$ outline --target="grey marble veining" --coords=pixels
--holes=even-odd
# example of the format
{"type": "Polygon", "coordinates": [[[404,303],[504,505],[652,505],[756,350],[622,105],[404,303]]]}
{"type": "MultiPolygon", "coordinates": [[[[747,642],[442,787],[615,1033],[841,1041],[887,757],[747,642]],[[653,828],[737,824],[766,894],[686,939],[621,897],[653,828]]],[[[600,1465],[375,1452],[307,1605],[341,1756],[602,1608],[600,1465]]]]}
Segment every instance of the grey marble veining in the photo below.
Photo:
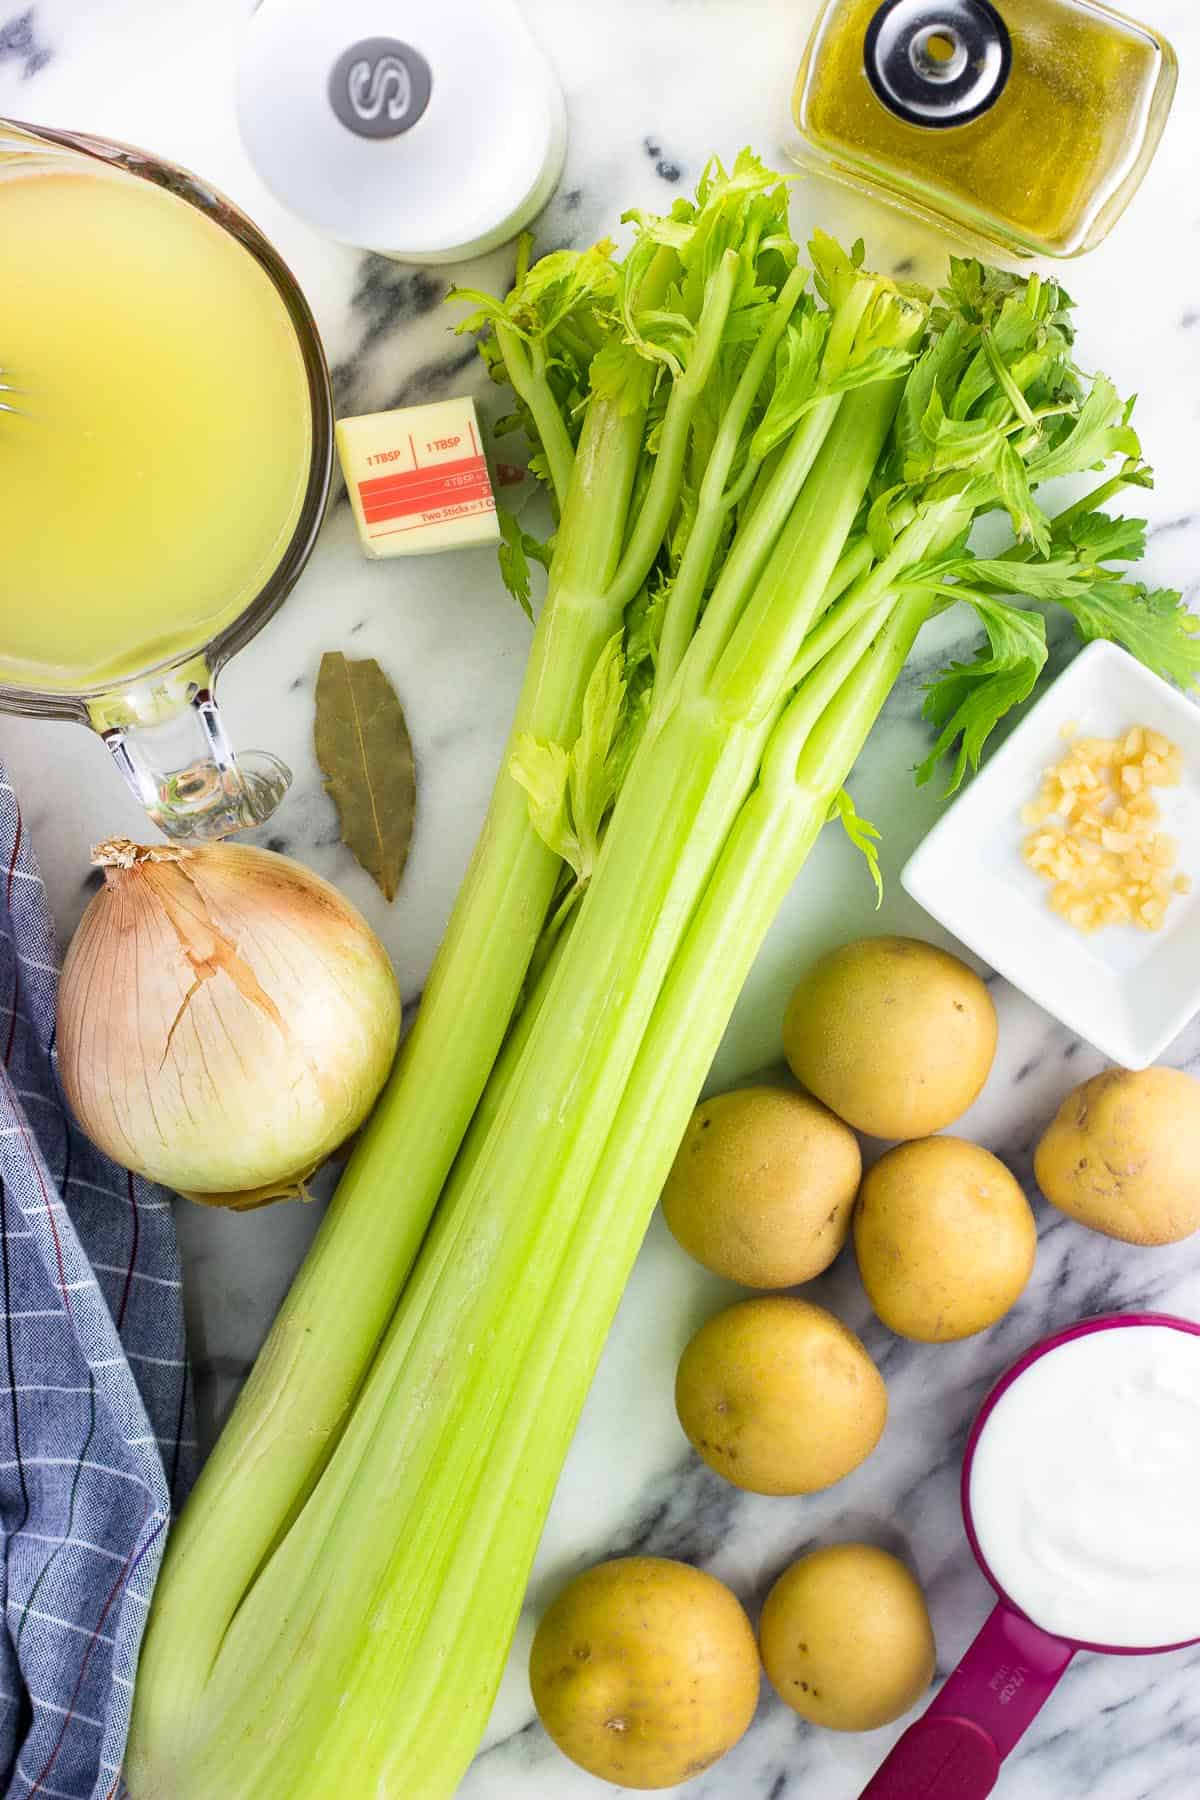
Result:
{"type": "MultiPolygon", "coordinates": [[[[1200,1243],[1140,1252],[1082,1231],[1036,1201],[1042,1235],[1036,1275],[1018,1307],[989,1334],[956,1346],[920,1347],[894,1338],[873,1320],[848,1256],[809,1290],[863,1335],[889,1383],[890,1423],[876,1455],[828,1494],[794,1502],[737,1494],[690,1454],[672,1412],[673,1366],[693,1328],[734,1291],[691,1265],[656,1220],[630,1284],[559,1488],[486,1746],[462,1789],[464,1800],[586,1800],[605,1789],[561,1759],[534,1721],[523,1667],[537,1614],[567,1575],[604,1555],[633,1550],[691,1558],[731,1582],[754,1610],[778,1570],[808,1546],[861,1535],[910,1556],[930,1596],[944,1674],[983,1621],[989,1594],[968,1553],[957,1511],[958,1460],[973,1408],[1006,1362],[1045,1331],[1097,1309],[1142,1305],[1200,1314],[1200,1243]]],[[[294,767],[295,787],[261,840],[300,857],[351,893],[390,945],[407,1000],[416,1001],[481,818],[523,666],[528,627],[500,589],[488,552],[371,566],[360,558],[345,500],[334,505],[314,559],[285,610],[227,671],[221,693],[234,737],[276,750],[294,767]],[[381,659],[401,691],[416,746],[421,791],[416,837],[402,892],[390,910],[342,848],[310,747],[313,687],[321,650],[335,646],[381,659]]],[[[490,420],[503,406],[444,307],[448,272],[402,266],[326,243],[281,211],[248,168],[234,128],[230,76],[244,0],[40,0],[5,11],[0,0],[0,113],[109,133],[170,153],[227,189],[278,243],[307,290],[328,348],[340,410],[359,411],[469,390],[490,420]]],[[[581,244],[613,228],[624,205],[663,206],[694,181],[708,153],[749,144],[782,158],[788,141],[787,92],[816,0],[525,0],[567,89],[572,139],[563,182],[539,226],[542,244],[581,244]]],[[[1080,306],[1082,359],[1141,395],[1137,420],[1159,485],[1135,501],[1153,522],[1147,572],[1200,598],[1200,507],[1194,450],[1200,419],[1200,21],[1192,0],[1137,0],[1134,6],[1175,39],[1185,72],[1172,123],[1142,195],[1107,245],[1065,273],[1080,306]]],[[[895,880],[899,866],[940,810],[937,785],[915,790],[909,771],[925,752],[919,686],[957,629],[944,620],[899,684],[851,784],[861,811],[884,827],[887,898],[879,915],[862,866],[835,831],[826,832],[759,957],[713,1073],[719,1085],[776,1059],[782,1010],[796,968],[831,941],[882,928],[937,935],[895,880]]],[[[1005,1800],[1193,1800],[1200,1792],[1200,1656],[1186,1652],[1153,1660],[1081,1657],[1001,1778],[1005,1800]]],[[[229,1405],[318,1219],[321,1202],[242,1217],[178,1207],[202,1430],[210,1437],[229,1405]]],[[[76,729],[0,718],[0,749],[15,776],[64,937],[92,891],[86,852],[93,838],[141,828],[98,743],[76,729]]],[[[1064,1092],[1102,1065],[1093,1052],[997,980],[1002,1045],[987,1091],[958,1129],[1003,1156],[1032,1193],[1031,1146],[1064,1092]]],[[[900,1727],[856,1739],[806,1728],[766,1690],[753,1730],[727,1760],[684,1790],[696,1800],[851,1800],[900,1727]]],[[[866,239],[874,262],[905,275],[937,276],[945,242],[888,211],[814,178],[796,191],[797,220],[866,239]]],[[[502,284],[508,251],[454,272],[467,283],[502,284]]],[[[1200,1026],[1173,1047],[1171,1061],[1200,1068],[1200,1026]]]]}

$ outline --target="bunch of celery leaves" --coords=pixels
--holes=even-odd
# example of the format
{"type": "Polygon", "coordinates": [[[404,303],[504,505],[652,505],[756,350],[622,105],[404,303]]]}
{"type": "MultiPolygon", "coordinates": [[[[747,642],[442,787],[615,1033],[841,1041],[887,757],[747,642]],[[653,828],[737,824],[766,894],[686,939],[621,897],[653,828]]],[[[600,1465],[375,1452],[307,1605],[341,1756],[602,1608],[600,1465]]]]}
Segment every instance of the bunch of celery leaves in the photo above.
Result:
{"type": "Polygon", "coordinates": [[[1075,366],[1069,299],[1055,282],[955,260],[939,296],[887,280],[819,234],[804,267],[788,224],[788,186],[747,151],[661,218],[632,213],[633,243],[522,260],[506,300],[467,295],[493,376],[510,384],[557,517],[548,547],[505,521],[504,576],[528,606],[531,554],[548,561],[548,579],[512,735],[477,850],[400,1062],[214,1453],[171,1537],[142,1652],[127,1773],[134,1800],[439,1800],[455,1791],[487,1721],[553,1488],[608,1329],[666,1173],[757,948],[825,822],[838,817],[874,866],[874,829],[856,816],[844,784],[924,622],[951,606],[974,609],[986,640],[973,661],[951,663],[925,696],[934,742],[922,779],[949,753],[953,786],[974,766],[996,721],[1030,695],[1046,658],[1046,609],[1066,609],[1082,638],[1109,637],[1186,687],[1200,671],[1200,641],[1176,594],[1149,591],[1113,568],[1140,555],[1144,526],[1099,510],[1121,486],[1149,482],[1126,406],[1109,381],[1075,366]],[[1112,465],[1093,492],[1050,518],[1033,496],[1043,482],[1112,465]],[[1006,512],[1016,541],[996,558],[966,548],[975,519],[1006,512]]]}

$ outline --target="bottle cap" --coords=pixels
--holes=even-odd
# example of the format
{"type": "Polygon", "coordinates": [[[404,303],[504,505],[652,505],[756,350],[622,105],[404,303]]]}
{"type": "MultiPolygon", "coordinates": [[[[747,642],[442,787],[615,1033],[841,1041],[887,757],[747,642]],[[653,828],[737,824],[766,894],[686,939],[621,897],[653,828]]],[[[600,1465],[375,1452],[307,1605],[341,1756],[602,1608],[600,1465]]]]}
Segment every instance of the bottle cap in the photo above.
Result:
{"type": "Polygon", "coordinates": [[[515,236],[550,198],[566,152],[565,112],[559,83],[514,0],[281,0],[263,0],[247,26],[237,81],[237,114],[243,141],[259,174],[280,202],[327,236],[404,260],[446,263],[477,255],[515,236]]]}
{"type": "Polygon", "coordinates": [[[976,118],[996,103],[1008,80],[1012,63],[1012,45],[1006,25],[990,0],[883,0],[867,27],[864,44],[864,65],[869,82],[882,103],[907,123],[928,127],[960,126],[976,118]]]}

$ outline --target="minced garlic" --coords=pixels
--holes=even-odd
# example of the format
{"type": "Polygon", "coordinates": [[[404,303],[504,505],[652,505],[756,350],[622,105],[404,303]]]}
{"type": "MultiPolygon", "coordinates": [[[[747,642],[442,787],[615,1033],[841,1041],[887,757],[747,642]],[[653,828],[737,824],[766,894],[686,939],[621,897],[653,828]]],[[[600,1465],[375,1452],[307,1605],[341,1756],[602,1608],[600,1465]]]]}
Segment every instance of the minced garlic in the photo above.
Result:
{"type": "Polygon", "coordinates": [[[1111,924],[1130,924],[1145,930],[1160,930],[1172,897],[1190,892],[1191,878],[1176,873],[1177,847],[1175,839],[1157,829],[1161,815],[1150,790],[1180,783],[1182,752],[1158,732],[1136,725],[1118,740],[1079,736],[1072,724],[1062,733],[1071,741],[1068,756],[1044,775],[1039,799],[1022,809],[1022,822],[1034,828],[1024,843],[1025,862],[1051,884],[1050,905],[1080,931],[1093,932],[1111,924]]]}

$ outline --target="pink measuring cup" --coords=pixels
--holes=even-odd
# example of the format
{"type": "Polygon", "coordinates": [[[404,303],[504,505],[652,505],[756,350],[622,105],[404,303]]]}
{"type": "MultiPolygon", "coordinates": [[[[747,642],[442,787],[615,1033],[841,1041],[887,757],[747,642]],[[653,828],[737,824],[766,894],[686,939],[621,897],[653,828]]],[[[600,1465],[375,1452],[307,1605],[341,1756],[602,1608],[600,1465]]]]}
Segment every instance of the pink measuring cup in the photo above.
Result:
{"type": "Polygon", "coordinates": [[[1100,1331],[1162,1325],[1200,1336],[1200,1324],[1173,1315],[1125,1312],[1083,1321],[1040,1341],[1005,1373],[984,1400],[970,1431],[961,1477],[961,1502],[966,1532],[977,1561],[999,1599],[984,1626],[923,1716],[909,1727],[860,1796],[860,1800],[981,1800],[994,1789],[1002,1762],[1025,1733],[1079,1649],[1118,1655],[1157,1654],[1200,1642],[1200,1637],[1173,1644],[1134,1648],[1067,1639],[1044,1631],[1010,1600],[989,1567],[973,1526],[970,1497],[971,1472],[977,1447],[998,1401],[1032,1364],[1069,1341],[1100,1331]]]}

